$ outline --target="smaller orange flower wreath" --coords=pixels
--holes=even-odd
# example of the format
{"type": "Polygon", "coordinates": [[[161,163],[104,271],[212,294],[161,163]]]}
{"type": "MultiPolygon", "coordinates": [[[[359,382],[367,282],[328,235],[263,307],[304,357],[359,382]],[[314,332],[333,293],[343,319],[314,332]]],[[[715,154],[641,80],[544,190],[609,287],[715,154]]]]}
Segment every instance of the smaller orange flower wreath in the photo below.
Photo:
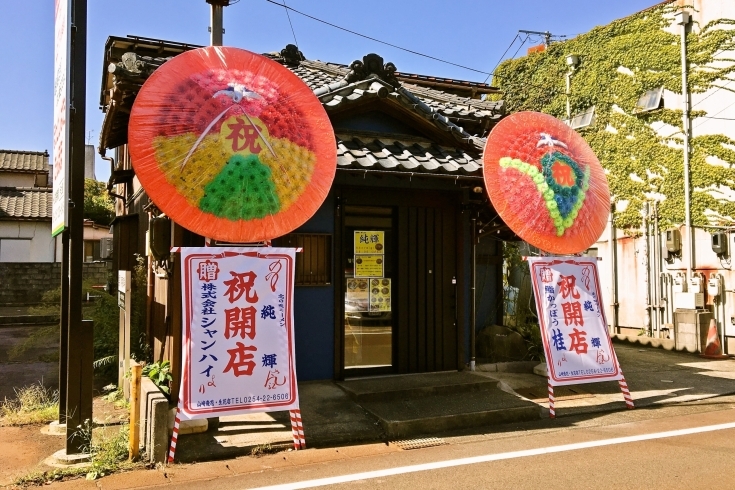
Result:
{"type": "Polygon", "coordinates": [[[595,243],[605,229],[610,207],[610,195],[606,176],[595,154],[583,138],[563,122],[549,115],[533,112],[520,112],[505,118],[493,129],[486,143],[483,156],[483,173],[490,200],[504,222],[523,240],[549,253],[572,254],[583,252],[595,243]]]}

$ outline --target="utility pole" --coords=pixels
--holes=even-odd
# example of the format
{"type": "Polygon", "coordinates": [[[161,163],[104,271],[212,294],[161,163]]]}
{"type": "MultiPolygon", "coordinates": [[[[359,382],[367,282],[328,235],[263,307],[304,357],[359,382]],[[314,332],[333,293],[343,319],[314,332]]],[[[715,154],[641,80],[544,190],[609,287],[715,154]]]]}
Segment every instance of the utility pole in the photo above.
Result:
{"type": "Polygon", "coordinates": [[[223,35],[224,31],[223,24],[223,11],[224,7],[229,6],[231,0],[207,0],[205,1],[211,5],[210,38],[210,46],[222,46],[223,42],[223,35]]]}
{"type": "Polygon", "coordinates": [[[691,188],[689,163],[690,153],[691,124],[690,113],[690,101],[687,78],[688,77],[687,54],[686,36],[691,20],[690,15],[686,10],[681,10],[675,14],[676,24],[680,26],[681,46],[682,93],[683,127],[684,142],[683,155],[684,191],[685,221],[685,226],[687,238],[687,280],[692,279],[692,273],[694,258],[694,232],[691,222],[691,188]]]}
{"type": "Polygon", "coordinates": [[[550,45],[552,34],[548,31],[543,31],[545,32],[538,31],[520,30],[517,32],[521,33],[535,35],[539,35],[544,37],[544,43],[547,49],[550,45]]]}

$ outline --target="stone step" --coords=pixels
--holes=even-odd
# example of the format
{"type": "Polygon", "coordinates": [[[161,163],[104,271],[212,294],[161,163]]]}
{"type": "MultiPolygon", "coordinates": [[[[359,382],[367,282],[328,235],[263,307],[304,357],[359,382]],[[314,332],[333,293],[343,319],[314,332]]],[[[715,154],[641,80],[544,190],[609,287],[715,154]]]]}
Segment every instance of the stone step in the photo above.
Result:
{"type": "Polygon", "coordinates": [[[344,381],[336,383],[357,403],[366,402],[372,402],[402,400],[409,398],[419,398],[431,396],[464,394],[496,386],[496,381],[468,372],[444,372],[377,377],[344,381]]]}
{"type": "Polygon", "coordinates": [[[445,432],[454,430],[500,424],[535,420],[544,415],[540,406],[529,401],[505,392],[493,385],[462,393],[451,393],[435,394],[430,397],[408,397],[401,399],[359,402],[362,407],[377,418],[386,435],[390,440],[445,432]]]}

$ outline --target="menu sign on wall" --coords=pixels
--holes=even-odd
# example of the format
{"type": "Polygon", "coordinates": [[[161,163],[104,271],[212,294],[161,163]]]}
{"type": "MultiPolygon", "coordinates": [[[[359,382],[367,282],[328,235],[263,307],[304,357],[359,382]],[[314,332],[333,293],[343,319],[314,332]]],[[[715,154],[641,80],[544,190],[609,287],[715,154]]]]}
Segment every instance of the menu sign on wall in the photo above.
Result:
{"type": "Polygon", "coordinates": [[[384,255],[373,255],[363,254],[355,256],[355,270],[354,277],[384,277],[384,255]]]}
{"type": "Polygon", "coordinates": [[[384,254],[385,244],[384,231],[354,231],[354,244],[355,254],[384,254]]]}
{"type": "Polygon", "coordinates": [[[391,280],[386,278],[379,279],[375,278],[370,280],[370,296],[369,311],[373,312],[382,311],[391,311],[391,280]]]}

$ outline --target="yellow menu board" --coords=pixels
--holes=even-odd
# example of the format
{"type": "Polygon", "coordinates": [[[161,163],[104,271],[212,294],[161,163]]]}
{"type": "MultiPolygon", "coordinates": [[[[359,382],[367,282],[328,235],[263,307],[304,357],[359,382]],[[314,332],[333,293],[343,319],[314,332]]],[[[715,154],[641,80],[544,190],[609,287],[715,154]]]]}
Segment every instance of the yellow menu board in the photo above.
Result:
{"type": "Polygon", "coordinates": [[[373,312],[378,311],[391,311],[391,279],[383,278],[379,279],[375,278],[370,280],[370,296],[369,311],[373,312]]]}
{"type": "Polygon", "coordinates": [[[382,277],[384,274],[384,255],[375,255],[363,254],[361,255],[355,255],[354,260],[354,277],[382,277]]]}
{"type": "Polygon", "coordinates": [[[354,254],[384,254],[385,244],[384,231],[354,231],[354,254]]]}

